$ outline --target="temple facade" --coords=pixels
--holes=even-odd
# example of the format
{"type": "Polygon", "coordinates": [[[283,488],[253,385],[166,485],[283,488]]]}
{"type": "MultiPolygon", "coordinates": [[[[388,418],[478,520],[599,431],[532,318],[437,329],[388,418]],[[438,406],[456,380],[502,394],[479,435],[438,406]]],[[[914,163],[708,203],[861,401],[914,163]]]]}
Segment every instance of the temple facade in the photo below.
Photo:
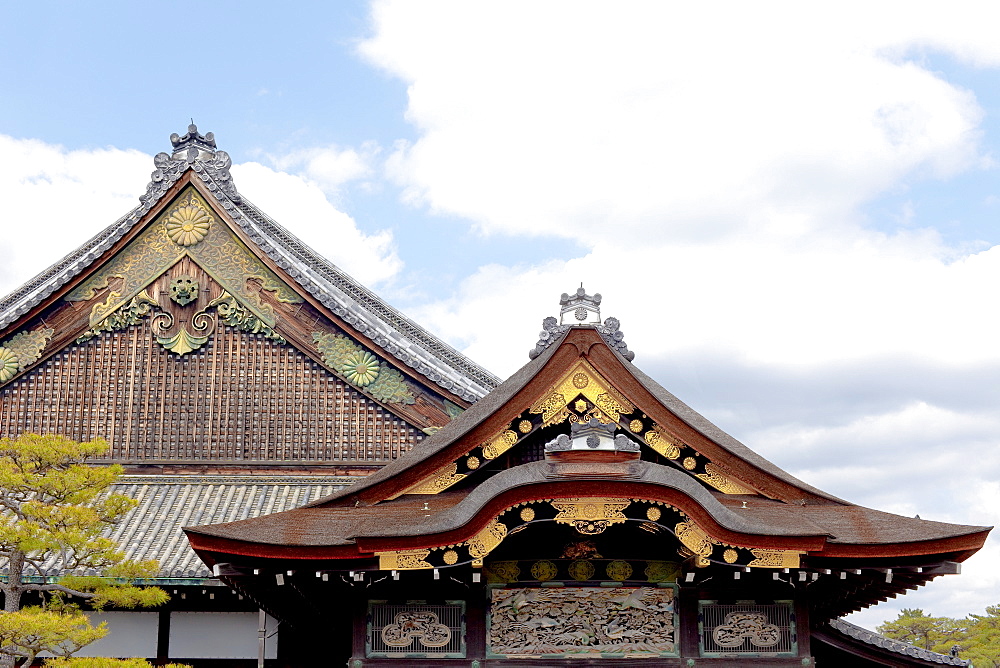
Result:
{"type": "MultiPolygon", "coordinates": [[[[95,464],[121,463],[127,471],[115,488],[140,504],[111,535],[133,559],[157,559],[161,573],[152,581],[173,595],[160,610],[95,612],[112,633],[81,654],[180,661],[202,668],[333,666],[523,666],[964,665],[963,661],[892,643],[839,618],[949,573],[981,547],[989,529],[904,518],[851,504],[797,480],[723,432],[638,370],[616,318],[601,319],[601,298],[581,289],[560,298],[558,317],[547,318],[527,365],[504,383],[390,306],[249,203],[234,186],[226,153],[193,125],[154,160],[154,171],[140,205],[0,302],[0,437],[35,432],[109,441],[109,453],[95,464]]],[[[57,577],[57,564],[42,564],[29,578],[57,577]]]]}
{"type": "Polygon", "coordinates": [[[560,319],[548,318],[528,364],[450,424],[377,473],[304,507],[258,518],[186,529],[193,548],[227,583],[309,637],[325,636],[330,665],[370,666],[457,665],[480,666],[766,666],[965,665],[960,660],[929,653],[900,653],[858,637],[838,618],[952,572],[982,546],[989,529],[906,518],[851,504],[794,478],[717,428],[635,367],[616,318],[599,319],[600,297],[581,290],[562,296],[560,319]]]}
{"type": "MultiPolygon", "coordinates": [[[[181,660],[200,666],[257,665],[259,635],[265,636],[265,655],[277,662],[287,630],[258,612],[259,605],[227,587],[192,553],[181,530],[182,525],[236,520],[291,508],[328,495],[394,460],[462,412],[499,383],[495,377],[409,319],[319,255],[241,196],[231,177],[229,156],[192,125],[186,134],[171,136],[171,152],[156,155],[149,185],[138,206],[56,264],[0,301],[0,437],[28,432],[61,434],[78,440],[107,439],[110,449],[100,463],[120,463],[127,469],[115,490],[138,499],[140,504],[112,534],[131,558],[159,560],[162,570],[154,582],[172,594],[170,603],[157,611],[108,611],[96,617],[110,622],[111,634],[82,653],[181,660]]],[[[29,576],[47,579],[59,571],[54,563],[29,576]]]]}

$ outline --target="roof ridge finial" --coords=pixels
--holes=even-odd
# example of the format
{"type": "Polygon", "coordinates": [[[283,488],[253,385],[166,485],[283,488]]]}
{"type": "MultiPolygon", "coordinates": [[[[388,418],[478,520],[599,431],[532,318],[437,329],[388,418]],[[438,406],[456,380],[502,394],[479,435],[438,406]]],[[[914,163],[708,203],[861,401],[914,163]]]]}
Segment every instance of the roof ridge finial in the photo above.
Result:
{"type": "Polygon", "coordinates": [[[603,297],[598,293],[587,295],[582,282],[580,286],[572,296],[566,293],[562,294],[560,300],[560,324],[600,324],[600,304],[603,297]],[[569,315],[577,322],[567,322],[569,315]]]}
{"type": "Polygon", "coordinates": [[[155,168],[146,192],[140,199],[145,204],[151,205],[160,198],[187,169],[191,169],[200,174],[212,190],[217,190],[237,204],[242,199],[235,187],[229,169],[232,163],[229,155],[224,151],[217,149],[214,133],[210,132],[203,135],[199,132],[192,117],[186,133],[182,136],[174,132],[169,136],[173,149],[172,153],[162,152],[153,157],[155,168]]]}
{"type": "Polygon", "coordinates": [[[182,136],[172,132],[170,139],[173,149],[172,159],[187,159],[188,162],[192,162],[196,159],[209,159],[216,156],[217,148],[213,132],[209,132],[204,135],[200,134],[192,118],[186,133],[182,136]]]}
{"type": "Polygon", "coordinates": [[[535,346],[529,353],[529,358],[533,360],[573,326],[586,325],[593,326],[611,348],[629,361],[634,360],[634,353],[626,347],[623,334],[620,330],[620,321],[612,316],[601,322],[600,313],[601,293],[588,295],[582,282],[574,294],[563,293],[560,298],[560,318],[548,317],[543,320],[543,329],[535,346]]]}

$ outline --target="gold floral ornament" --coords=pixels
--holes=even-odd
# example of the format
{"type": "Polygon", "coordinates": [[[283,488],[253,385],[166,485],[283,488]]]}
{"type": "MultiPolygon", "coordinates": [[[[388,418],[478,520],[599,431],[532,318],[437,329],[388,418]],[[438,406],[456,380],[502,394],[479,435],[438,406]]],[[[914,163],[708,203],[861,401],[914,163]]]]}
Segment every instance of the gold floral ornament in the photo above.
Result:
{"type": "Polygon", "coordinates": [[[0,347],[0,382],[5,382],[13,377],[17,372],[19,365],[19,361],[14,352],[7,348],[0,347]]]}
{"type": "Polygon", "coordinates": [[[205,209],[195,203],[192,198],[188,204],[180,206],[170,212],[164,223],[167,234],[172,241],[181,246],[192,246],[205,238],[211,226],[212,218],[205,209]]]}
{"type": "Polygon", "coordinates": [[[366,351],[358,351],[348,355],[341,367],[341,371],[345,374],[350,382],[362,387],[369,385],[376,379],[379,373],[379,363],[378,358],[371,353],[366,351]]]}

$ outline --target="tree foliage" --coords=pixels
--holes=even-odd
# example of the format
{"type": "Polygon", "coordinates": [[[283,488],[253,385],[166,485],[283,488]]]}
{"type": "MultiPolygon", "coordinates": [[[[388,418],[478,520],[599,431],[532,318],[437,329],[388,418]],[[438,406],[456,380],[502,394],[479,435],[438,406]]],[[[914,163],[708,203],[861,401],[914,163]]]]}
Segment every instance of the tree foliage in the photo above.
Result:
{"type": "Polygon", "coordinates": [[[880,625],[876,630],[884,636],[903,641],[924,649],[947,654],[953,646],[965,640],[966,630],[963,620],[957,620],[947,617],[934,617],[917,608],[912,609],[904,608],[900,613],[897,619],[880,625]]]}
{"type": "Polygon", "coordinates": [[[957,648],[959,657],[970,660],[976,668],[1000,668],[1000,605],[986,607],[985,615],[973,614],[961,619],[930,616],[920,609],[903,609],[896,619],[880,625],[877,629],[879,634],[947,655],[953,647],[957,648]]]}
{"type": "Polygon", "coordinates": [[[968,646],[967,651],[962,653],[963,658],[971,659],[975,668],[1000,668],[1000,604],[987,607],[984,615],[971,614],[968,619],[970,625],[968,646]]]}
{"type": "Polygon", "coordinates": [[[120,466],[97,467],[85,465],[87,459],[104,453],[108,446],[102,439],[82,444],[60,436],[27,434],[14,438],[0,438],[0,566],[8,576],[0,585],[4,598],[4,609],[0,617],[0,665],[11,666],[30,661],[42,650],[65,657],[106,634],[105,626],[92,627],[74,601],[83,600],[96,609],[111,605],[126,608],[161,604],[167,595],[159,588],[137,586],[136,580],[156,576],[157,562],[134,562],[126,559],[115,543],[102,535],[137,504],[124,495],[106,493],[122,470],[120,466]],[[41,606],[22,607],[22,596],[30,591],[41,595],[41,606]]]}

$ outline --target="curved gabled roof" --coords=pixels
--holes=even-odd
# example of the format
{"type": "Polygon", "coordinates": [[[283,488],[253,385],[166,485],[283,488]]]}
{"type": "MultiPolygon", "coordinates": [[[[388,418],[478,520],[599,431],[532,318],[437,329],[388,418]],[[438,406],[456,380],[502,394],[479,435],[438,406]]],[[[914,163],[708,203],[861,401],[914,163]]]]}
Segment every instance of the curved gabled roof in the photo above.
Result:
{"type": "Polygon", "coordinates": [[[347,499],[351,502],[375,503],[401,491],[392,481],[405,478],[404,484],[411,484],[415,471],[424,474],[435,470],[457,455],[452,452],[467,446],[466,440],[477,438],[482,427],[497,421],[492,419],[505,407],[514,415],[538,398],[571,359],[577,359],[580,346],[587,346],[587,359],[600,361],[599,370],[614,378],[619,390],[628,395],[640,389],[647,395],[647,402],[638,404],[646,413],[659,407],[700,437],[699,449],[714,448],[719,454],[730,459],[728,463],[712,458],[715,463],[729,469],[752,467],[752,474],[770,477],[781,489],[778,498],[813,503],[848,503],[798,479],[759,455],[704,417],[664,388],[625,358],[599,327],[583,325],[563,328],[540,353],[483,399],[434,435],[418,444],[408,453],[362,481],[312,505],[332,504],[347,499]],[[569,352],[553,364],[552,360],[560,351],[569,352]],[[621,384],[630,380],[632,387],[627,390],[621,384]],[[513,405],[521,406],[515,411],[510,410],[513,405]],[[378,488],[385,485],[384,494],[378,488]]]}
{"type": "MultiPolygon", "coordinates": [[[[821,557],[904,557],[936,554],[962,560],[981,546],[989,529],[906,518],[848,503],[805,484],[740,444],[637,369],[606,341],[598,326],[573,326],[565,331],[511,378],[432,437],[366,480],[295,510],[236,523],[186,528],[196,549],[225,550],[242,543],[254,555],[271,545],[287,558],[324,555],[330,558],[360,557],[374,549],[404,549],[465,541],[505,508],[539,499],[594,496],[640,498],[672,505],[688,515],[715,539],[736,544],[795,549],[821,557]],[[651,420],[689,451],[732,480],[720,488],[707,476],[675,462],[657,463],[636,459],[609,465],[536,460],[489,473],[478,464],[461,476],[454,475],[459,462],[485,456],[485,442],[522,421],[565,380],[585,363],[592,382],[608,381],[601,387],[635,406],[616,426],[651,420]],[[443,486],[427,493],[426,481],[438,479],[448,467],[443,486]]],[[[576,396],[560,396],[563,401],[572,402],[576,396]]]]}
{"type": "Polygon", "coordinates": [[[211,133],[202,137],[193,124],[184,137],[172,136],[173,154],[161,153],[154,158],[155,170],[140,205],[59,261],[0,301],[0,332],[22,319],[34,308],[86,270],[145,218],[189,170],[198,176],[221,207],[269,257],[305,290],[327,308],[400,362],[410,367],[433,383],[469,402],[479,399],[499,384],[499,379],[405,316],[316,252],[244,198],[236,189],[229,171],[231,160],[224,151],[217,150],[211,133]]]}

